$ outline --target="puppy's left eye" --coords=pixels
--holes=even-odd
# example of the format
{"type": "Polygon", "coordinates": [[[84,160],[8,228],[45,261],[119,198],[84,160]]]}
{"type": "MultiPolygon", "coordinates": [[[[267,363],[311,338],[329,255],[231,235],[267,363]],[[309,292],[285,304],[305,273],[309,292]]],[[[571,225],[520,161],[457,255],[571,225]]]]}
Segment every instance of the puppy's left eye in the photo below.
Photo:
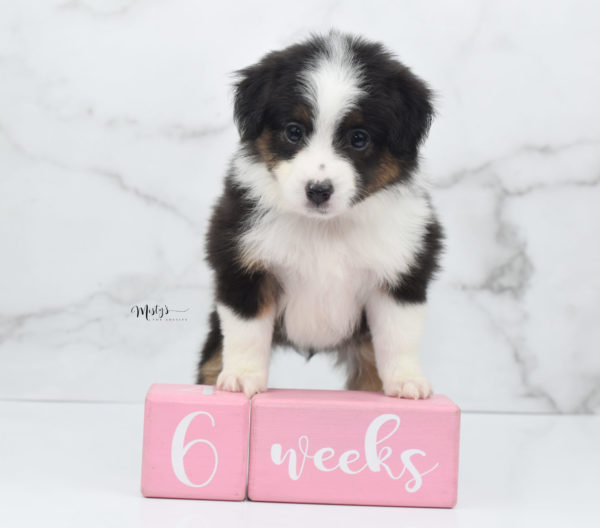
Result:
{"type": "Polygon", "coordinates": [[[290,122],[285,128],[285,135],[288,141],[294,144],[296,144],[300,142],[304,135],[304,129],[302,125],[295,122],[290,122]]]}
{"type": "Polygon", "coordinates": [[[362,150],[368,145],[369,141],[369,135],[365,130],[361,129],[355,129],[350,132],[349,137],[349,141],[352,147],[357,150],[362,150]]]}

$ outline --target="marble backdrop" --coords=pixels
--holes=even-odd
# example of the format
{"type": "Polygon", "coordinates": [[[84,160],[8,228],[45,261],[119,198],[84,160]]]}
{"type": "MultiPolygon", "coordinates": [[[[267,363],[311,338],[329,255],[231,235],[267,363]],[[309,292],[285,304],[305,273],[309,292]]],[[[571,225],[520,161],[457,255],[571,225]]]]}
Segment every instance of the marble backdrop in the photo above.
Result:
{"type": "MultiPolygon", "coordinates": [[[[192,382],[211,300],[210,276],[203,260],[203,233],[236,137],[231,114],[231,71],[256,61],[263,53],[332,26],[383,41],[436,90],[438,114],[424,152],[423,171],[433,184],[433,198],[448,232],[443,272],[433,287],[423,355],[424,367],[438,392],[447,393],[467,410],[531,412],[599,412],[600,400],[600,5],[593,2],[444,2],[232,1],[68,0],[1,2],[0,12],[0,398],[139,401],[150,382],[192,382]],[[170,310],[147,318],[135,309],[147,306],[170,310]]],[[[270,386],[342,388],[343,377],[326,354],[308,361],[285,349],[274,354],[270,386]]]]}

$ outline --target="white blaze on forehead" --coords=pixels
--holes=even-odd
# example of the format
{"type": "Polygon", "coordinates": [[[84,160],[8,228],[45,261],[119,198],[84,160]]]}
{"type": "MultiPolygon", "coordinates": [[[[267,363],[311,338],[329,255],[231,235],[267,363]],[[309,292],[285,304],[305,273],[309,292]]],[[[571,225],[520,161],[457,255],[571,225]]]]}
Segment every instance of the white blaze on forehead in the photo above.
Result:
{"type": "Polygon", "coordinates": [[[357,101],[364,92],[360,87],[361,73],[359,66],[355,63],[347,40],[341,35],[333,33],[329,36],[327,42],[327,50],[318,56],[308,69],[301,74],[301,79],[305,90],[305,94],[315,113],[314,132],[314,138],[331,138],[339,121],[354,107],[357,101]]]}

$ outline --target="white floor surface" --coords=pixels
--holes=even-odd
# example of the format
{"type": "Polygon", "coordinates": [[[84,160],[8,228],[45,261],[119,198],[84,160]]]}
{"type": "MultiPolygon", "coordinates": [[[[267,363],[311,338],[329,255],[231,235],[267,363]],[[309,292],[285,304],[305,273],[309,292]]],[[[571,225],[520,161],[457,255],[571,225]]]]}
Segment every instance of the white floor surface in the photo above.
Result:
{"type": "Polygon", "coordinates": [[[493,527],[600,527],[600,416],[481,414],[463,413],[458,506],[452,510],[287,504],[248,502],[197,501],[143,498],[139,492],[143,415],[143,406],[127,404],[2,401],[0,405],[0,527],[171,527],[175,528],[232,527],[362,527],[431,528],[464,527],[482,528],[493,527]]]}

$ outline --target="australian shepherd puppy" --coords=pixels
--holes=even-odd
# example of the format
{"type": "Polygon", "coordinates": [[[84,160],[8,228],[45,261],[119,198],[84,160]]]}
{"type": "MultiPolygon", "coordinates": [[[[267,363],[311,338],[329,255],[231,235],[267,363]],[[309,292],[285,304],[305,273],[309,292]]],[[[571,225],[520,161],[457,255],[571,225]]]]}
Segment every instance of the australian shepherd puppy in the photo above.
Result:
{"type": "Polygon", "coordinates": [[[433,115],[430,89],[378,43],[334,31],[266,55],[260,62],[240,71],[235,88],[234,118],[241,136],[211,220],[207,238],[207,259],[214,273],[216,305],[210,316],[210,329],[201,356],[197,382],[251,395],[266,390],[271,347],[282,343],[310,356],[318,351],[337,351],[338,361],[348,365],[347,389],[381,391],[388,395],[415,399],[428,397],[433,389],[420,368],[419,350],[424,322],[428,285],[436,269],[443,234],[418,171],[419,148],[427,134],[433,115]]]}

